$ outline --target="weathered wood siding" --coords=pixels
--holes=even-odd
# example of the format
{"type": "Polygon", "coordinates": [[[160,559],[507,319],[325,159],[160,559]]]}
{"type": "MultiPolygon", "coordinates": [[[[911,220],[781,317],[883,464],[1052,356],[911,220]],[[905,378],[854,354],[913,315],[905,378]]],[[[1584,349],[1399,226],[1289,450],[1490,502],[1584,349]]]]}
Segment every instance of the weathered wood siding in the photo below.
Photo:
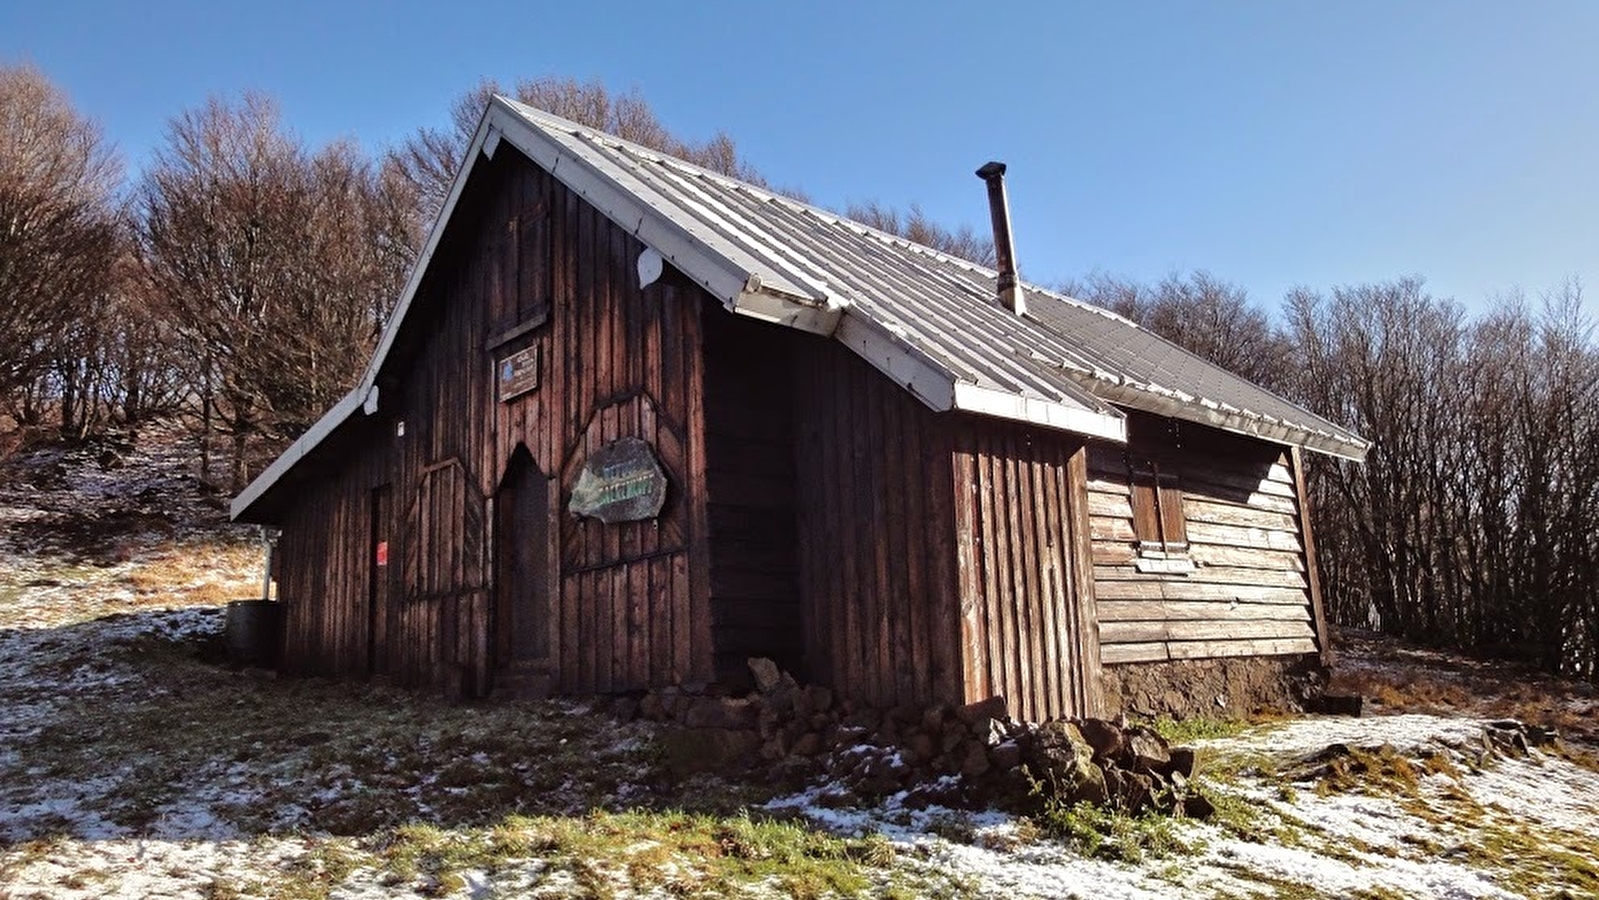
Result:
{"type": "Polygon", "coordinates": [[[1093,571],[1103,661],[1108,664],[1234,656],[1315,653],[1318,649],[1300,504],[1292,458],[1283,446],[1231,435],[1196,425],[1135,415],[1127,447],[1091,442],[1088,454],[1088,502],[1091,524],[1093,571]],[[1182,510],[1194,571],[1184,574],[1143,573],[1135,568],[1136,547],[1128,463],[1138,458],[1158,458],[1162,471],[1176,474],[1183,497],[1182,510]]]}
{"type": "Polygon", "coordinates": [[[996,694],[1007,697],[1014,715],[1029,720],[1098,714],[1102,705],[1093,597],[1086,565],[1086,512],[1084,448],[1080,438],[1054,431],[1024,428],[990,419],[963,417],[957,421],[953,460],[956,495],[964,499],[955,510],[960,558],[960,616],[966,701],[974,701],[996,694]]]}
{"type": "Polygon", "coordinates": [[[843,346],[820,338],[797,336],[793,343],[797,470],[796,491],[805,673],[861,701],[879,705],[958,701],[964,696],[960,653],[950,424],[843,346]]]}
{"type": "Polygon", "coordinates": [[[387,446],[372,427],[360,429],[365,439],[338,470],[321,472],[301,492],[302,498],[285,521],[275,557],[279,599],[285,603],[285,644],[282,668],[291,674],[350,675],[383,670],[389,661],[380,644],[377,659],[371,659],[370,631],[386,628],[390,609],[370,610],[374,577],[388,579],[389,597],[395,594],[401,581],[399,553],[393,554],[385,567],[377,568],[372,553],[373,540],[372,492],[387,480],[387,446]]]}
{"type": "Polygon", "coordinates": [[[557,527],[546,530],[557,543],[550,687],[565,692],[610,691],[710,677],[709,565],[692,536],[704,532],[703,473],[700,324],[704,293],[671,270],[650,288],[639,289],[635,266],[642,244],[507,146],[479,171],[464,193],[380,381],[379,432],[356,457],[345,457],[301,492],[284,530],[282,593],[291,601],[290,638],[297,669],[344,673],[361,670],[370,623],[347,609],[369,595],[360,574],[368,558],[369,491],[382,482],[392,484],[394,562],[406,560],[403,581],[383,615],[384,668],[399,681],[481,693],[492,678],[494,540],[491,503],[513,453],[522,446],[551,484],[557,527]],[[602,443],[634,435],[652,444],[670,481],[667,504],[658,520],[607,526],[565,515],[566,497],[586,456],[602,443]],[[535,344],[541,355],[538,388],[504,404],[496,395],[496,362],[535,344]]]}
{"type": "Polygon", "coordinates": [[[711,602],[718,679],[737,683],[749,678],[746,661],[751,656],[769,657],[796,674],[803,664],[795,500],[796,456],[795,434],[790,349],[798,334],[726,312],[713,304],[704,313],[705,379],[705,420],[711,564],[711,602]]]}

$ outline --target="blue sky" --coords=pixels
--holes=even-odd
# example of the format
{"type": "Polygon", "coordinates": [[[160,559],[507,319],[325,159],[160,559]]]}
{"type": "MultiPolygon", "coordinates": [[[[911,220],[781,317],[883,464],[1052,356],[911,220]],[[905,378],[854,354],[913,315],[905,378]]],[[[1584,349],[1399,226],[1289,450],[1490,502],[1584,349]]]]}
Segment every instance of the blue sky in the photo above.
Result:
{"type": "Polygon", "coordinates": [[[1029,279],[1050,282],[1098,270],[1147,280],[1200,267],[1243,286],[1263,305],[1274,308],[1285,290],[1421,275],[1432,291],[1480,308],[1497,293],[1519,287],[1532,296],[1574,275],[1588,287],[1588,311],[1599,309],[1599,3],[1352,2],[1126,3],[502,3],[102,3],[14,0],[0,6],[0,62],[32,61],[68,92],[80,110],[98,118],[136,172],[170,117],[214,94],[257,88],[278,97],[289,125],[313,144],[346,135],[373,149],[398,141],[421,124],[442,124],[451,99],[482,76],[564,75],[640,90],[670,129],[692,139],[727,130],[745,156],[774,183],[801,187],[823,206],[873,199],[901,206],[916,202],[943,223],[987,229],[984,193],[972,170],[990,158],[1007,161],[1019,260],[1029,279]]]}

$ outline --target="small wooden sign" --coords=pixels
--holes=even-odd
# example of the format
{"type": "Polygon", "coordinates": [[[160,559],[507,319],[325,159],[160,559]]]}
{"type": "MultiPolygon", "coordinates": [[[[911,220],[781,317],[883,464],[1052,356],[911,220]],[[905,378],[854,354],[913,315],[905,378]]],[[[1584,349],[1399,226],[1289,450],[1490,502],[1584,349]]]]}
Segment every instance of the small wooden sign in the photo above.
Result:
{"type": "Polygon", "coordinates": [[[625,437],[600,447],[588,458],[573,487],[568,509],[574,515],[596,518],[607,524],[652,519],[660,514],[666,496],[667,478],[648,443],[636,437],[625,437]]]}
{"type": "Polygon", "coordinates": [[[540,344],[534,343],[528,347],[507,356],[498,363],[497,383],[500,402],[505,402],[539,387],[540,354],[540,344]]]}

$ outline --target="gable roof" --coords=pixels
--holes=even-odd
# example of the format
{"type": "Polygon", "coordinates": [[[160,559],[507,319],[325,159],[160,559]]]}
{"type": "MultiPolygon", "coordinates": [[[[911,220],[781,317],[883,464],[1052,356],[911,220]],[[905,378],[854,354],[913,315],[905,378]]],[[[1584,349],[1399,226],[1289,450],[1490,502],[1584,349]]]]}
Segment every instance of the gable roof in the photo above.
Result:
{"type": "Polygon", "coordinates": [[[492,157],[505,141],[634,235],[736,313],[815,333],[834,336],[934,410],[964,409],[1116,441],[1126,441],[1124,406],[1358,460],[1369,446],[1352,432],[1195,356],[1121,316],[1046,289],[1024,284],[1029,310],[1020,316],[997,303],[997,274],[988,269],[496,95],[487,107],[464,163],[361,382],[235,499],[231,514],[240,518],[269,488],[359,410],[377,411],[377,382],[457,202],[480,157],[492,157]]]}

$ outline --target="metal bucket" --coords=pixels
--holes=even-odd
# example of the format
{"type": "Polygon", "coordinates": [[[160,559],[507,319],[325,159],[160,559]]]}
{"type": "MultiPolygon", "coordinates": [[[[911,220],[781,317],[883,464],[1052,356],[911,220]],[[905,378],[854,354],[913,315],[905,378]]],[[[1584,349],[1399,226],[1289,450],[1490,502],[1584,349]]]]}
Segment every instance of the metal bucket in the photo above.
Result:
{"type": "Polygon", "coordinates": [[[283,640],[283,605],[276,601],[252,599],[229,602],[226,615],[225,634],[228,659],[232,664],[263,667],[275,667],[280,660],[283,640]]]}

